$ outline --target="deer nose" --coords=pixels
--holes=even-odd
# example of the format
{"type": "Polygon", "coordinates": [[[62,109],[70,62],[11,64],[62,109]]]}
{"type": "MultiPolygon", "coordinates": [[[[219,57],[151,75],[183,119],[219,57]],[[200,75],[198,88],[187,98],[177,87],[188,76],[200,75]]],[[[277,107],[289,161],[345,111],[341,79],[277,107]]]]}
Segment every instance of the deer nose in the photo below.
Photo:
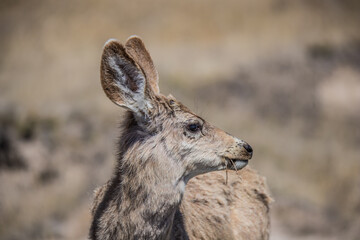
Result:
{"type": "Polygon", "coordinates": [[[253,151],[252,147],[247,143],[244,143],[243,146],[248,153],[252,155],[253,151]]]}

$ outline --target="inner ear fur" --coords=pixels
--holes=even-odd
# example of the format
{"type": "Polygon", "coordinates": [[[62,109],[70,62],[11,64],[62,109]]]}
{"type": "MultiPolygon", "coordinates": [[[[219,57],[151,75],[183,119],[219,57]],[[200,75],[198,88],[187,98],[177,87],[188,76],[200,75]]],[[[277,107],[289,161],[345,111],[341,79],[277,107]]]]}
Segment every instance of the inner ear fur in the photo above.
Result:
{"type": "Polygon", "coordinates": [[[110,40],[105,44],[101,61],[101,83],[104,91],[111,101],[120,106],[126,107],[134,111],[143,110],[143,103],[146,99],[145,93],[146,85],[146,80],[144,74],[140,68],[132,58],[127,53],[124,46],[119,42],[115,40],[110,40]]]}

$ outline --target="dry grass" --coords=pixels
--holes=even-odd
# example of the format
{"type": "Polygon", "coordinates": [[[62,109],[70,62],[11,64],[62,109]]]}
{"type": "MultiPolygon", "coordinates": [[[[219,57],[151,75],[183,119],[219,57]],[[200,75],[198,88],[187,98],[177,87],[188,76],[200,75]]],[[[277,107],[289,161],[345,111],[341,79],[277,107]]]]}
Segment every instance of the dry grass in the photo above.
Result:
{"type": "Polygon", "coordinates": [[[133,1],[1,1],[0,6],[0,125],[0,147],[4,142],[11,147],[0,148],[0,239],[85,239],[90,223],[89,209],[93,190],[109,178],[115,157],[116,123],[121,117],[116,107],[107,100],[99,85],[99,61],[102,45],[108,38],[115,37],[123,41],[132,34],[138,34],[145,40],[159,70],[161,88],[165,94],[171,93],[205,118],[218,126],[251,143],[256,152],[251,164],[266,176],[276,201],[273,207],[274,226],[272,239],[355,239],[359,236],[360,202],[359,152],[360,134],[360,32],[358,28],[360,8],[358,1],[297,1],[269,0],[258,2],[248,0],[238,1],[133,1]]]}

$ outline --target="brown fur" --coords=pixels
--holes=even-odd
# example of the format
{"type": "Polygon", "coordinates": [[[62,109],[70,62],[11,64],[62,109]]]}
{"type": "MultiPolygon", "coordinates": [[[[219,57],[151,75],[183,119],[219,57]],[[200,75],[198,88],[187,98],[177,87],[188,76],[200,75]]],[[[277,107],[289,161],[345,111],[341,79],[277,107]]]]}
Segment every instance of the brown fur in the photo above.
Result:
{"type": "Polygon", "coordinates": [[[229,182],[225,185],[225,172],[220,170],[242,168],[252,155],[252,149],[247,143],[232,136],[213,126],[195,114],[171,96],[165,97],[159,93],[157,73],[150,57],[141,39],[132,36],[123,47],[119,42],[112,40],[105,45],[101,64],[101,82],[107,96],[115,103],[130,110],[124,120],[119,145],[119,152],[117,166],[111,179],[107,184],[97,190],[92,210],[93,220],[89,237],[94,240],[127,239],[269,239],[269,198],[265,188],[265,180],[248,167],[238,172],[229,171],[229,182]]]}
{"type": "Polygon", "coordinates": [[[140,67],[144,73],[145,76],[151,88],[155,93],[159,94],[158,79],[158,74],[156,69],[150,56],[143,43],[139,38],[134,36],[134,37],[129,38],[125,46],[127,52],[135,61],[140,67]]]}

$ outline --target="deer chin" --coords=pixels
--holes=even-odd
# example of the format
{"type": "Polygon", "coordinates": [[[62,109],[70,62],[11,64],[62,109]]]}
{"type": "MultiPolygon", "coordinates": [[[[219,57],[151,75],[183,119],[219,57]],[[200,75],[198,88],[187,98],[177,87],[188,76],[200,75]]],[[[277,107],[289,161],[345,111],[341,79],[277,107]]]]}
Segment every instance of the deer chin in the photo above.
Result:
{"type": "Polygon", "coordinates": [[[240,170],[245,167],[248,163],[248,159],[233,159],[225,157],[227,158],[225,158],[226,162],[227,168],[233,170],[240,170]]]}

